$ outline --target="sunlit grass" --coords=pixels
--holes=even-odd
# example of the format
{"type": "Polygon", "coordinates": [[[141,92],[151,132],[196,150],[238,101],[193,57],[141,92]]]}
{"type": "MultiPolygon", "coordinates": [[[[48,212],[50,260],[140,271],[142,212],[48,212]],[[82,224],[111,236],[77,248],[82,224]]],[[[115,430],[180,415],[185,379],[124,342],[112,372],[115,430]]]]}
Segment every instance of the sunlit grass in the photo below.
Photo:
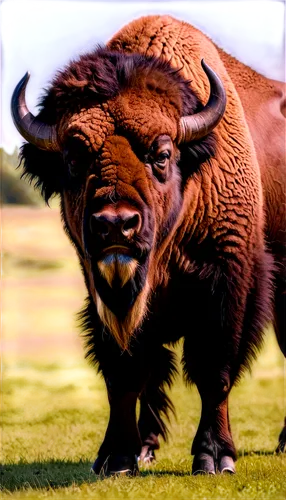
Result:
{"type": "Polygon", "coordinates": [[[31,360],[7,367],[3,383],[2,416],[2,464],[1,479],[4,497],[12,490],[14,498],[50,496],[57,498],[73,496],[101,498],[227,498],[283,498],[285,466],[285,457],[274,455],[283,415],[283,375],[280,355],[277,350],[274,339],[271,335],[252,376],[248,375],[239,386],[232,391],[230,409],[233,432],[239,455],[236,477],[199,478],[190,476],[192,459],[189,454],[192,439],[198,424],[200,409],[200,401],[195,388],[187,389],[179,376],[171,394],[177,410],[177,419],[172,419],[169,443],[163,444],[157,455],[157,464],[148,470],[144,469],[141,477],[99,480],[88,472],[104,435],[108,417],[108,405],[103,381],[82,361],[76,363],[46,364],[31,360]],[[271,363],[265,379],[261,373],[268,357],[278,361],[275,367],[271,363]],[[271,369],[275,375],[271,377],[271,369]]]}

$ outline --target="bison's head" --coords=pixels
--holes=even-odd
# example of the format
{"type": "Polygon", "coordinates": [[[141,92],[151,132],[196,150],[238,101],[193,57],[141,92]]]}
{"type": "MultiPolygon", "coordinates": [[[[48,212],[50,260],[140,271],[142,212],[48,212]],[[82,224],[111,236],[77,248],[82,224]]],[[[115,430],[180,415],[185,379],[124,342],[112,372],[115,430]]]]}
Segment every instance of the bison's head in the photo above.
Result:
{"type": "Polygon", "coordinates": [[[42,109],[37,118],[30,114],[25,103],[25,89],[27,77],[20,82],[12,97],[12,111],[17,128],[29,142],[22,149],[25,173],[35,179],[47,200],[54,192],[61,195],[63,219],[68,233],[77,250],[88,288],[102,322],[110,331],[123,349],[128,348],[130,337],[142,321],[147,309],[148,298],[156,268],[156,255],[165,238],[174,228],[182,206],[183,192],[181,163],[186,167],[186,151],[189,151],[189,173],[212,154],[204,138],[222,118],[225,104],[224,92],[218,77],[205,65],[211,88],[211,98],[204,109],[188,85],[169,65],[159,60],[98,49],[95,53],[82,57],[58,74],[42,103],[42,109]]]}

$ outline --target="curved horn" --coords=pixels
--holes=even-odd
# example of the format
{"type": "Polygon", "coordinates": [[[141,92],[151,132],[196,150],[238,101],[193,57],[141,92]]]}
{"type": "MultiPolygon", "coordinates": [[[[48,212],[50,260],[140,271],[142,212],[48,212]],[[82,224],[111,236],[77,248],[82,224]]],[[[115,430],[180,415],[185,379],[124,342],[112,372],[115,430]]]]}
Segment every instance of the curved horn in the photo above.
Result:
{"type": "Polygon", "coordinates": [[[16,127],[20,134],[29,142],[41,149],[56,152],[60,150],[57,139],[56,129],[55,126],[51,126],[44,123],[30,112],[27,107],[25,96],[26,87],[31,75],[27,72],[17,85],[13,93],[11,101],[11,111],[13,120],[16,127]]]}
{"type": "Polygon", "coordinates": [[[178,137],[178,144],[200,139],[212,131],[218,124],[222,118],[226,107],[226,93],[222,83],[218,76],[202,59],[201,63],[202,67],[208,78],[210,85],[210,96],[206,105],[203,110],[193,115],[181,117],[179,126],[178,137]]]}

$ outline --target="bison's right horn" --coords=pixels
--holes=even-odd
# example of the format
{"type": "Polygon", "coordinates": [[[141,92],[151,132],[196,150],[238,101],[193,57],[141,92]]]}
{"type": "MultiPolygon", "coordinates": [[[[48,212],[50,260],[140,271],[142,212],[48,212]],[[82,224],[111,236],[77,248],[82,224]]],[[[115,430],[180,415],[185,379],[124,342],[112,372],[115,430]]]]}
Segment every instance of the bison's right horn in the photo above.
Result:
{"type": "Polygon", "coordinates": [[[55,126],[48,125],[44,123],[29,111],[26,104],[25,93],[26,87],[31,74],[27,72],[17,85],[13,93],[11,101],[11,111],[13,120],[16,127],[19,132],[27,141],[41,149],[56,152],[60,150],[57,139],[56,129],[55,126]]]}
{"type": "Polygon", "coordinates": [[[203,110],[193,115],[187,116],[183,116],[180,120],[177,143],[178,141],[178,144],[200,139],[212,131],[218,124],[222,118],[226,107],[226,95],[225,90],[221,81],[217,74],[202,60],[201,63],[210,83],[210,96],[206,105],[203,110]]]}

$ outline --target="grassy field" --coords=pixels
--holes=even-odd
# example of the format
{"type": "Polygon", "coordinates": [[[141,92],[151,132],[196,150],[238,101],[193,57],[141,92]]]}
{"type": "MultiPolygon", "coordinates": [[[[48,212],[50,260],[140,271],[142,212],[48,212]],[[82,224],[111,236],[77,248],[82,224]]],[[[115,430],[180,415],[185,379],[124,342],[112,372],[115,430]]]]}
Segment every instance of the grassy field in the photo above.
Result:
{"type": "Polygon", "coordinates": [[[83,351],[75,325],[74,313],[80,308],[85,294],[82,278],[78,269],[74,252],[60,226],[60,218],[57,210],[24,208],[16,207],[2,210],[3,251],[2,308],[3,313],[1,346],[2,360],[1,423],[1,466],[0,470],[1,498],[78,498],[115,499],[119,498],[198,499],[284,499],[286,494],[285,475],[286,466],[285,457],[274,453],[285,410],[285,395],[283,391],[283,360],[271,331],[268,332],[265,347],[254,367],[252,374],[247,374],[241,384],[231,392],[230,405],[232,428],[239,455],[236,476],[194,477],[190,475],[192,460],[189,451],[199,421],[200,403],[196,388],[187,389],[179,376],[171,394],[177,410],[177,419],[172,419],[170,440],[157,452],[157,464],[148,469],[142,469],[140,477],[99,479],[88,472],[103,437],[108,417],[108,406],[103,381],[85,361],[83,351]]]}

